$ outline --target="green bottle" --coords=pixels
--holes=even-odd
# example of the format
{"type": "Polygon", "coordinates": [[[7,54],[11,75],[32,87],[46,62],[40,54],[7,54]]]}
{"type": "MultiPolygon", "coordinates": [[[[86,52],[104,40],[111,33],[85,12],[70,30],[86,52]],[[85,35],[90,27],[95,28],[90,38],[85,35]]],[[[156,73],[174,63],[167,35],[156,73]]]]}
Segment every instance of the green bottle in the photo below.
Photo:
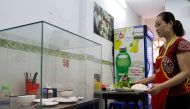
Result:
{"type": "Polygon", "coordinates": [[[117,81],[120,81],[122,79],[123,75],[127,76],[128,78],[128,70],[131,65],[131,60],[130,56],[127,52],[127,51],[126,47],[122,47],[121,49],[120,47],[119,53],[116,58],[116,67],[117,77],[117,81]]]}
{"type": "Polygon", "coordinates": [[[1,87],[0,92],[0,109],[2,105],[9,105],[10,103],[10,95],[9,86],[5,84],[4,83],[1,87]]]}

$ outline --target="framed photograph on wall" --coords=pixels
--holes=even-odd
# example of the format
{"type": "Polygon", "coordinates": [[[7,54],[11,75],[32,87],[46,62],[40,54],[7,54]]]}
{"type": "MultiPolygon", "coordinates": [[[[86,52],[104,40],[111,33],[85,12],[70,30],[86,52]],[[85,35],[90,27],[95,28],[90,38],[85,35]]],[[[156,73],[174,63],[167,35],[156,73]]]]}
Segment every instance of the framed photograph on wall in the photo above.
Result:
{"type": "Polygon", "coordinates": [[[113,42],[114,32],[114,18],[99,6],[94,2],[94,14],[93,12],[94,18],[94,33],[99,35],[104,38],[113,42]]]}

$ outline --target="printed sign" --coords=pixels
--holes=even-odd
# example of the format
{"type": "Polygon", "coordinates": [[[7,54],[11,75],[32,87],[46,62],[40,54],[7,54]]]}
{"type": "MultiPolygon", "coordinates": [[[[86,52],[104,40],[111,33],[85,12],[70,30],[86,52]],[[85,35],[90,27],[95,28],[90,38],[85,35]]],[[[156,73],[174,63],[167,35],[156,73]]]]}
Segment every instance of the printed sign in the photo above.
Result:
{"type": "Polygon", "coordinates": [[[140,80],[144,78],[145,77],[144,68],[140,67],[130,67],[129,70],[128,75],[132,82],[137,82],[135,81],[140,80]]]}

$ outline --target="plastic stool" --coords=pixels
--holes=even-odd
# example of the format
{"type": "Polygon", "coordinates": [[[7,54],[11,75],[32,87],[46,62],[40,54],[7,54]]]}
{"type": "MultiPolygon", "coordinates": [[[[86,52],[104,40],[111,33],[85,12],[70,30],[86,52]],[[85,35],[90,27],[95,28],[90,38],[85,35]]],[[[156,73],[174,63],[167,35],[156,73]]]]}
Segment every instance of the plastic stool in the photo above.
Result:
{"type": "Polygon", "coordinates": [[[128,102],[127,105],[127,109],[134,109],[134,102],[128,102]]]}
{"type": "Polygon", "coordinates": [[[143,109],[143,103],[142,102],[138,102],[138,109],[143,109]]]}
{"type": "MultiPolygon", "coordinates": [[[[133,102],[128,102],[126,107],[128,108],[126,109],[134,109],[135,105],[135,103],[133,102]]],[[[142,102],[138,102],[137,106],[138,104],[138,108],[136,109],[143,109],[143,103],[142,102]]]]}
{"type": "Polygon", "coordinates": [[[113,102],[109,104],[109,109],[116,109],[114,108],[121,109],[126,109],[126,103],[124,102],[113,102]]]}

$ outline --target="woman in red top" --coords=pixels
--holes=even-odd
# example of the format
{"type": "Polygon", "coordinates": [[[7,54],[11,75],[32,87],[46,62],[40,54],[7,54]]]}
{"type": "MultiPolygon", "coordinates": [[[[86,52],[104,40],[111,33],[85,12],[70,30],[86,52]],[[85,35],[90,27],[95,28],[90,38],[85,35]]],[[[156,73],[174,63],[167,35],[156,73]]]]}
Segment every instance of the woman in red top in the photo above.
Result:
{"type": "Polygon", "coordinates": [[[190,96],[185,86],[187,80],[190,76],[190,43],[186,40],[181,37],[184,35],[184,30],[182,25],[180,21],[176,20],[173,14],[169,12],[161,12],[157,17],[155,23],[156,30],[159,37],[164,38],[166,40],[162,47],[161,47],[159,51],[159,55],[156,60],[155,67],[155,75],[152,76],[139,81],[137,83],[147,84],[150,83],[154,83],[153,85],[147,92],[151,94],[152,96],[152,109],[190,109],[190,96]]]}

